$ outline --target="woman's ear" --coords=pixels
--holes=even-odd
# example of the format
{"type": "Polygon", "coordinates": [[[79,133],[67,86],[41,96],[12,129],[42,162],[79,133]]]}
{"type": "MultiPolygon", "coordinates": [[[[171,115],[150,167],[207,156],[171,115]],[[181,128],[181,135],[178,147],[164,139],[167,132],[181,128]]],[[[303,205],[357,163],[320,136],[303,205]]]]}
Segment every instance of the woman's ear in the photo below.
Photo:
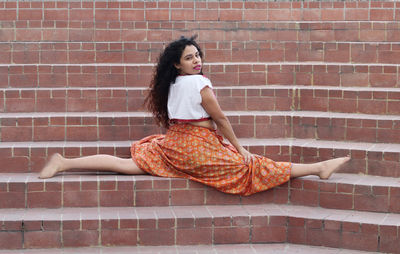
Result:
{"type": "Polygon", "coordinates": [[[180,70],[180,64],[176,64],[176,62],[174,65],[177,70],[180,70]]]}

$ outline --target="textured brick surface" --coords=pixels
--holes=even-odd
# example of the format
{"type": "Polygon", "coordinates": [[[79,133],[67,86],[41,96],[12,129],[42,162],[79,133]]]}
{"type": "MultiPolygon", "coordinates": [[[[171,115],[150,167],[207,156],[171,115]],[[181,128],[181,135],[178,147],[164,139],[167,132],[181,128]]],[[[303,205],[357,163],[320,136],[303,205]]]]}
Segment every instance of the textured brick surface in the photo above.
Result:
{"type": "MultiPolygon", "coordinates": [[[[366,42],[351,42],[344,41],[332,42],[322,41],[318,42],[306,41],[294,41],[268,37],[263,38],[252,34],[240,41],[229,41],[223,40],[212,42],[199,38],[199,42],[208,63],[221,62],[295,62],[322,62],[378,64],[399,64],[400,48],[398,42],[377,42],[373,44],[366,42]]],[[[131,63],[154,63],[165,41],[143,42],[96,42],[69,42],[65,37],[65,41],[53,42],[44,41],[36,42],[5,42],[0,45],[1,50],[0,64],[84,64],[97,63],[101,64],[108,63],[112,64],[131,63]]],[[[42,75],[41,78],[51,81],[49,76],[42,75]]],[[[246,33],[246,29],[244,29],[235,33],[246,33]]],[[[349,76],[347,82],[356,81],[349,76]]],[[[220,28],[214,28],[223,33],[226,32],[220,28]]],[[[392,30],[392,34],[397,32],[392,30]]]]}
{"type": "MultiPolygon", "coordinates": [[[[213,223],[204,226],[198,225],[194,226],[210,236],[212,238],[192,238],[188,241],[181,237],[182,232],[194,233],[194,231],[181,231],[181,217],[176,217],[175,211],[179,211],[180,207],[155,207],[150,209],[146,207],[140,208],[119,208],[117,212],[112,208],[81,208],[38,210],[14,210],[14,215],[5,215],[3,221],[7,222],[24,223],[16,216],[22,216],[29,226],[22,231],[16,231],[25,236],[23,242],[24,246],[34,248],[95,246],[112,244],[149,245],[175,245],[179,240],[189,244],[250,243],[263,242],[282,242],[286,241],[318,246],[331,245],[334,240],[338,248],[348,248],[369,251],[379,251],[382,243],[378,241],[378,237],[388,235],[389,226],[395,234],[389,234],[392,240],[397,237],[398,226],[395,221],[399,219],[399,215],[393,215],[389,218],[384,214],[380,213],[341,211],[337,210],[299,206],[263,204],[265,205],[241,206],[193,206],[185,208],[187,212],[194,214],[205,211],[203,218],[210,218],[213,223]],[[119,221],[129,219],[135,214],[135,219],[138,223],[136,228],[120,230],[119,221]],[[102,220],[98,228],[88,229],[79,227],[93,221],[102,220]],[[56,222],[60,221],[59,227],[45,227],[39,225],[43,223],[47,224],[49,220],[56,222]],[[303,231],[303,239],[296,240],[288,236],[299,232],[303,231]],[[44,214],[42,219],[37,218],[37,212],[44,214]],[[354,237],[361,240],[356,243],[351,243],[354,237]],[[72,227],[71,222],[77,222],[78,228],[72,227]],[[260,231],[257,225],[263,225],[264,231],[260,231]],[[250,237],[253,230],[254,238],[250,237]],[[139,240],[136,244],[135,237],[139,240]]],[[[9,228],[3,227],[3,231],[7,232],[9,228]]]]}
{"type": "MultiPolygon", "coordinates": [[[[321,114],[317,112],[299,111],[248,111],[244,112],[226,111],[235,132],[238,138],[292,138],[379,143],[387,143],[400,144],[400,130],[399,126],[400,120],[397,116],[382,116],[331,113],[321,114]]],[[[2,125],[0,129],[0,141],[5,142],[21,142],[72,141],[114,141],[137,140],[149,135],[164,132],[156,124],[152,117],[143,111],[133,113],[107,113],[87,114],[79,113],[59,114],[47,113],[29,114],[25,113],[15,114],[3,114],[2,125]]]]}
{"type": "MultiPolygon", "coordinates": [[[[400,87],[398,77],[399,65],[358,64],[324,63],[270,63],[266,62],[236,63],[219,63],[208,63],[204,67],[204,73],[212,80],[214,85],[221,86],[283,85],[331,86],[346,87],[350,86],[363,87],[396,88],[400,87]]],[[[85,65],[6,65],[0,66],[0,74],[10,77],[1,83],[2,88],[65,87],[138,87],[150,84],[153,64],[109,64],[103,65],[89,64],[85,65]]]]}
{"type": "MultiPolygon", "coordinates": [[[[349,173],[360,173],[372,175],[394,177],[400,176],[400,168],[399,164],[400,156],[399,144],[392,144],[330,141],[309,139],[247,139],[245,138],[240,140],[244,147],[249,149],[249,151],[265,156],[277,161],[291,161],[295,163],[312,163],[327,159],[350,155],[353,159],[343,167],[342,172],[349,173]]],[[[103,141],[99,142],[80,142],[78,147],[75,142],[19,142],[18,145],[8,142],[4,142],[0,144],[0,154],[3,154],[3,163],[1,168],[1,172],[6,173],[25,172],[37,172],[44,166],[49,154],[57,152],[69,157],[73,157],[97,154],[98,153],[114,155],[126,158],[130,156],[130,141],[103,141]]]]}
{"type": "MultiPolygon", "coordinates": [[[[183,206],[210,205],[250,205],[267,203],[301,205],[337,209],[361,211],[400,213],[396,198],[399,193],[400,185],[395,179],[387,177],[361,176],[350,174],[336,174],[328,181],[322,181],[315,177],[306,177],[293,179],[288,183],[271,190],[248,197],[233,196],[221,193],[211,188],[182,179],[168,179],[149,176],[95,175],[82,177],[78,175],[61,175],[53,179],[44,181],[37,179],[37,174],[0,174],[0,185],[4,187],[0,192],[1,208],[41,208],[96,207],[114,207],[183,206]],[[180,186],[176,183],[185,183],[180,186]]],[[[269,236],[262,234],[261,238],[269,236]]]]}

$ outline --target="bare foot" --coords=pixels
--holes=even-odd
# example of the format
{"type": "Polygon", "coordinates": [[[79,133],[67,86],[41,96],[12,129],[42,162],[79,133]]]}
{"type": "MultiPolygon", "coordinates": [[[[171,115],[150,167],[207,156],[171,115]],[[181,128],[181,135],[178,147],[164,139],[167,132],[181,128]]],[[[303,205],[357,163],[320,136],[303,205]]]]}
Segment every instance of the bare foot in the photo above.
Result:
{"type": "Polygon", "coordinates": [[[50,178],[57,174],[57,173],[61,171],[62,167],[62,163],[63,157],[58,153],[57,153],[53,155],[49,161],[40,173],[39,178],[44,179],[50,178]]]}
{"type": "Polygon", "coordinates": [[[329,179],[330,176],[340,168],[340,166],[341,166],[350,160],[350,157],[340,157],[342,158],[338,158],[325,161],[321,162],[321,167],[320,171],[319,176],[321,179],[329,179]]]}

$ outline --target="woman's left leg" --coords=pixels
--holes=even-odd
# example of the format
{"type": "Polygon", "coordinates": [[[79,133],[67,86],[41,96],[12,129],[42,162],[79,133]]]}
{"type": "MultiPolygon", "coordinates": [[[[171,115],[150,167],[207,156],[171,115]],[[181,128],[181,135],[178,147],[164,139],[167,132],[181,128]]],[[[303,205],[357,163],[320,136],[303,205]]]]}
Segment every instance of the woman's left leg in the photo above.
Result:
{"type": "Polygon", "coordinates": [[[291,172],[291,178],[305,176],[310,175],[314,175],[318,176],[322,179],[327,179],[344,164],[351,159],[349,158],[351,157],[340,157],[342,158],[337,158],[316,163],[310,164],[293,164],[291,172]]]}

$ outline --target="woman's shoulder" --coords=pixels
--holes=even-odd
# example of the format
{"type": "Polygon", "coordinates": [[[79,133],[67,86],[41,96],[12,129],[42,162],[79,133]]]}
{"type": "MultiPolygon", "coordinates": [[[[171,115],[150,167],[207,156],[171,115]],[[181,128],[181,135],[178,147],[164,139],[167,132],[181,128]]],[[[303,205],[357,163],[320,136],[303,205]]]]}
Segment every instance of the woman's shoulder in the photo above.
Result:
{"type": "Polygon", "coordinates": [[[212,87],[211,81],[205,76],[203,75],[187,75],[185,76],[181,76],[182,78],[181,82],[182,81],[183,83],[187,83],[187,82],[191,83],[196,86],[201,86],[201,87],[205,86],[209,86],[212,87]]]}
{"type": "Polygon", "coordinates": [[[210,82],[210,81],[205,75],[197,74],[195,75],[186,75],[178,76],[178,78],[186,81],[192,80],[190,81],[203,81],[210,82]]]}

